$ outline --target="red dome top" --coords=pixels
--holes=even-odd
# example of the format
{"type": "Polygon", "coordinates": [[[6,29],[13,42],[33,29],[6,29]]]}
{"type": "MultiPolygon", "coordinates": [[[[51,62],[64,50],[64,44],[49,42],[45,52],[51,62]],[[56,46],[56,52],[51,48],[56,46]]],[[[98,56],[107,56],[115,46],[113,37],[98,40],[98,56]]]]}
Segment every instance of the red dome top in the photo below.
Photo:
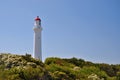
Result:
{"type": "Polygon", "coordinates": [[[40,21],[42,20],[38,17],[40,16],[37,16],[35,19],[35,21],[39,20],[40,21]]]}

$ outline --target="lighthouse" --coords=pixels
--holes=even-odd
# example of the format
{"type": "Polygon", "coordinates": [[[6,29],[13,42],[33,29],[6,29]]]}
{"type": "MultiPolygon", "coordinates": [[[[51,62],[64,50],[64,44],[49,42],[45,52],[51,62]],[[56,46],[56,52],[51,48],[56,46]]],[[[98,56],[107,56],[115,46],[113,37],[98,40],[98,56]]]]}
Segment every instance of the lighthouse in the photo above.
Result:
{"type": "Polygon", "coordinates": [[[36,59],[40,59],[42,62],[42,54],[41,41],[41,33],[42,29],[41,24],[41,20],[38,15],[35,19],[34,28],[33,27],[34,33],[34,38],[33,51],[33,57],[36,59]]]}

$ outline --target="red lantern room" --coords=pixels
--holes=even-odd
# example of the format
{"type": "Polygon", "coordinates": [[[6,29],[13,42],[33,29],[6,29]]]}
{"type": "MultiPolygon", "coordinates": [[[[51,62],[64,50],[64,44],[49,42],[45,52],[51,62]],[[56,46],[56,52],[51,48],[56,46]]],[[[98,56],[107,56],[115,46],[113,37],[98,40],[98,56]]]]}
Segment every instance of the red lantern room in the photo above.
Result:
{"type": "Polygon", "coordinates": [[[41,21],[41,20],[38,15],[35,19],[35,21],[39,21],[37,20],[41,21]]]}

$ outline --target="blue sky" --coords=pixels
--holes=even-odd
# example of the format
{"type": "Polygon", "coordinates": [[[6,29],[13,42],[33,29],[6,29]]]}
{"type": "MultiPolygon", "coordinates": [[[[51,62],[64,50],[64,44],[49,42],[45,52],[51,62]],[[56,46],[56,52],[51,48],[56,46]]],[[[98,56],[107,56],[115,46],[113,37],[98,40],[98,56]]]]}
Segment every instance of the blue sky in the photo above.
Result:
{"type": "Polygon", "coordinates": [[[4,52],[18,54],[23,54],[27,53],[32,54],[33,52],[33,33],[34,19],[36,16],[40,16],[42,23],[43,30],[42,33],[42,52],[43,60],[48,57],[55,57],[68,58],[75,57],[94,62],[105,63],[116,64],[120,64],[120,0],[6,0],[0,1],[0,53],[4,52]]]}

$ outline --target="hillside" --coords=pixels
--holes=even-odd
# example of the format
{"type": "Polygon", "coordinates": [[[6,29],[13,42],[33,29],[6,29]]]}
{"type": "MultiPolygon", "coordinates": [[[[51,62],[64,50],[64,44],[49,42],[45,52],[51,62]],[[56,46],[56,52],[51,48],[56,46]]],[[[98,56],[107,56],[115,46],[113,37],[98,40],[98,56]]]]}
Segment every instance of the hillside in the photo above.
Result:
{"type": "Polygon", "coordinates": [[[36,59],[31,58],[31,55],[27,54],[25,56],[21,55],[5,54],[0,54],[0,80],[40,80],[42,79],[47,80],[47,77],[46,77],[48,74],[46,70],[45,69],[45,65],[40,61],[36,59]]]}
{"type": "Polygon", "coordinates": [[[69,59],[64,59],[52,57],[51,58],[47,58],[43,64],[40,60],[39,60],[32,58],[31,55],[27,54],[26,55],[22,55],[4,54],[0,54],[0,80],[120,80],[120,65],[112,65],[101,63],[103,64],[88,62],[90,61],[85,61],[82,59],[73,58],[69,59]]]}

